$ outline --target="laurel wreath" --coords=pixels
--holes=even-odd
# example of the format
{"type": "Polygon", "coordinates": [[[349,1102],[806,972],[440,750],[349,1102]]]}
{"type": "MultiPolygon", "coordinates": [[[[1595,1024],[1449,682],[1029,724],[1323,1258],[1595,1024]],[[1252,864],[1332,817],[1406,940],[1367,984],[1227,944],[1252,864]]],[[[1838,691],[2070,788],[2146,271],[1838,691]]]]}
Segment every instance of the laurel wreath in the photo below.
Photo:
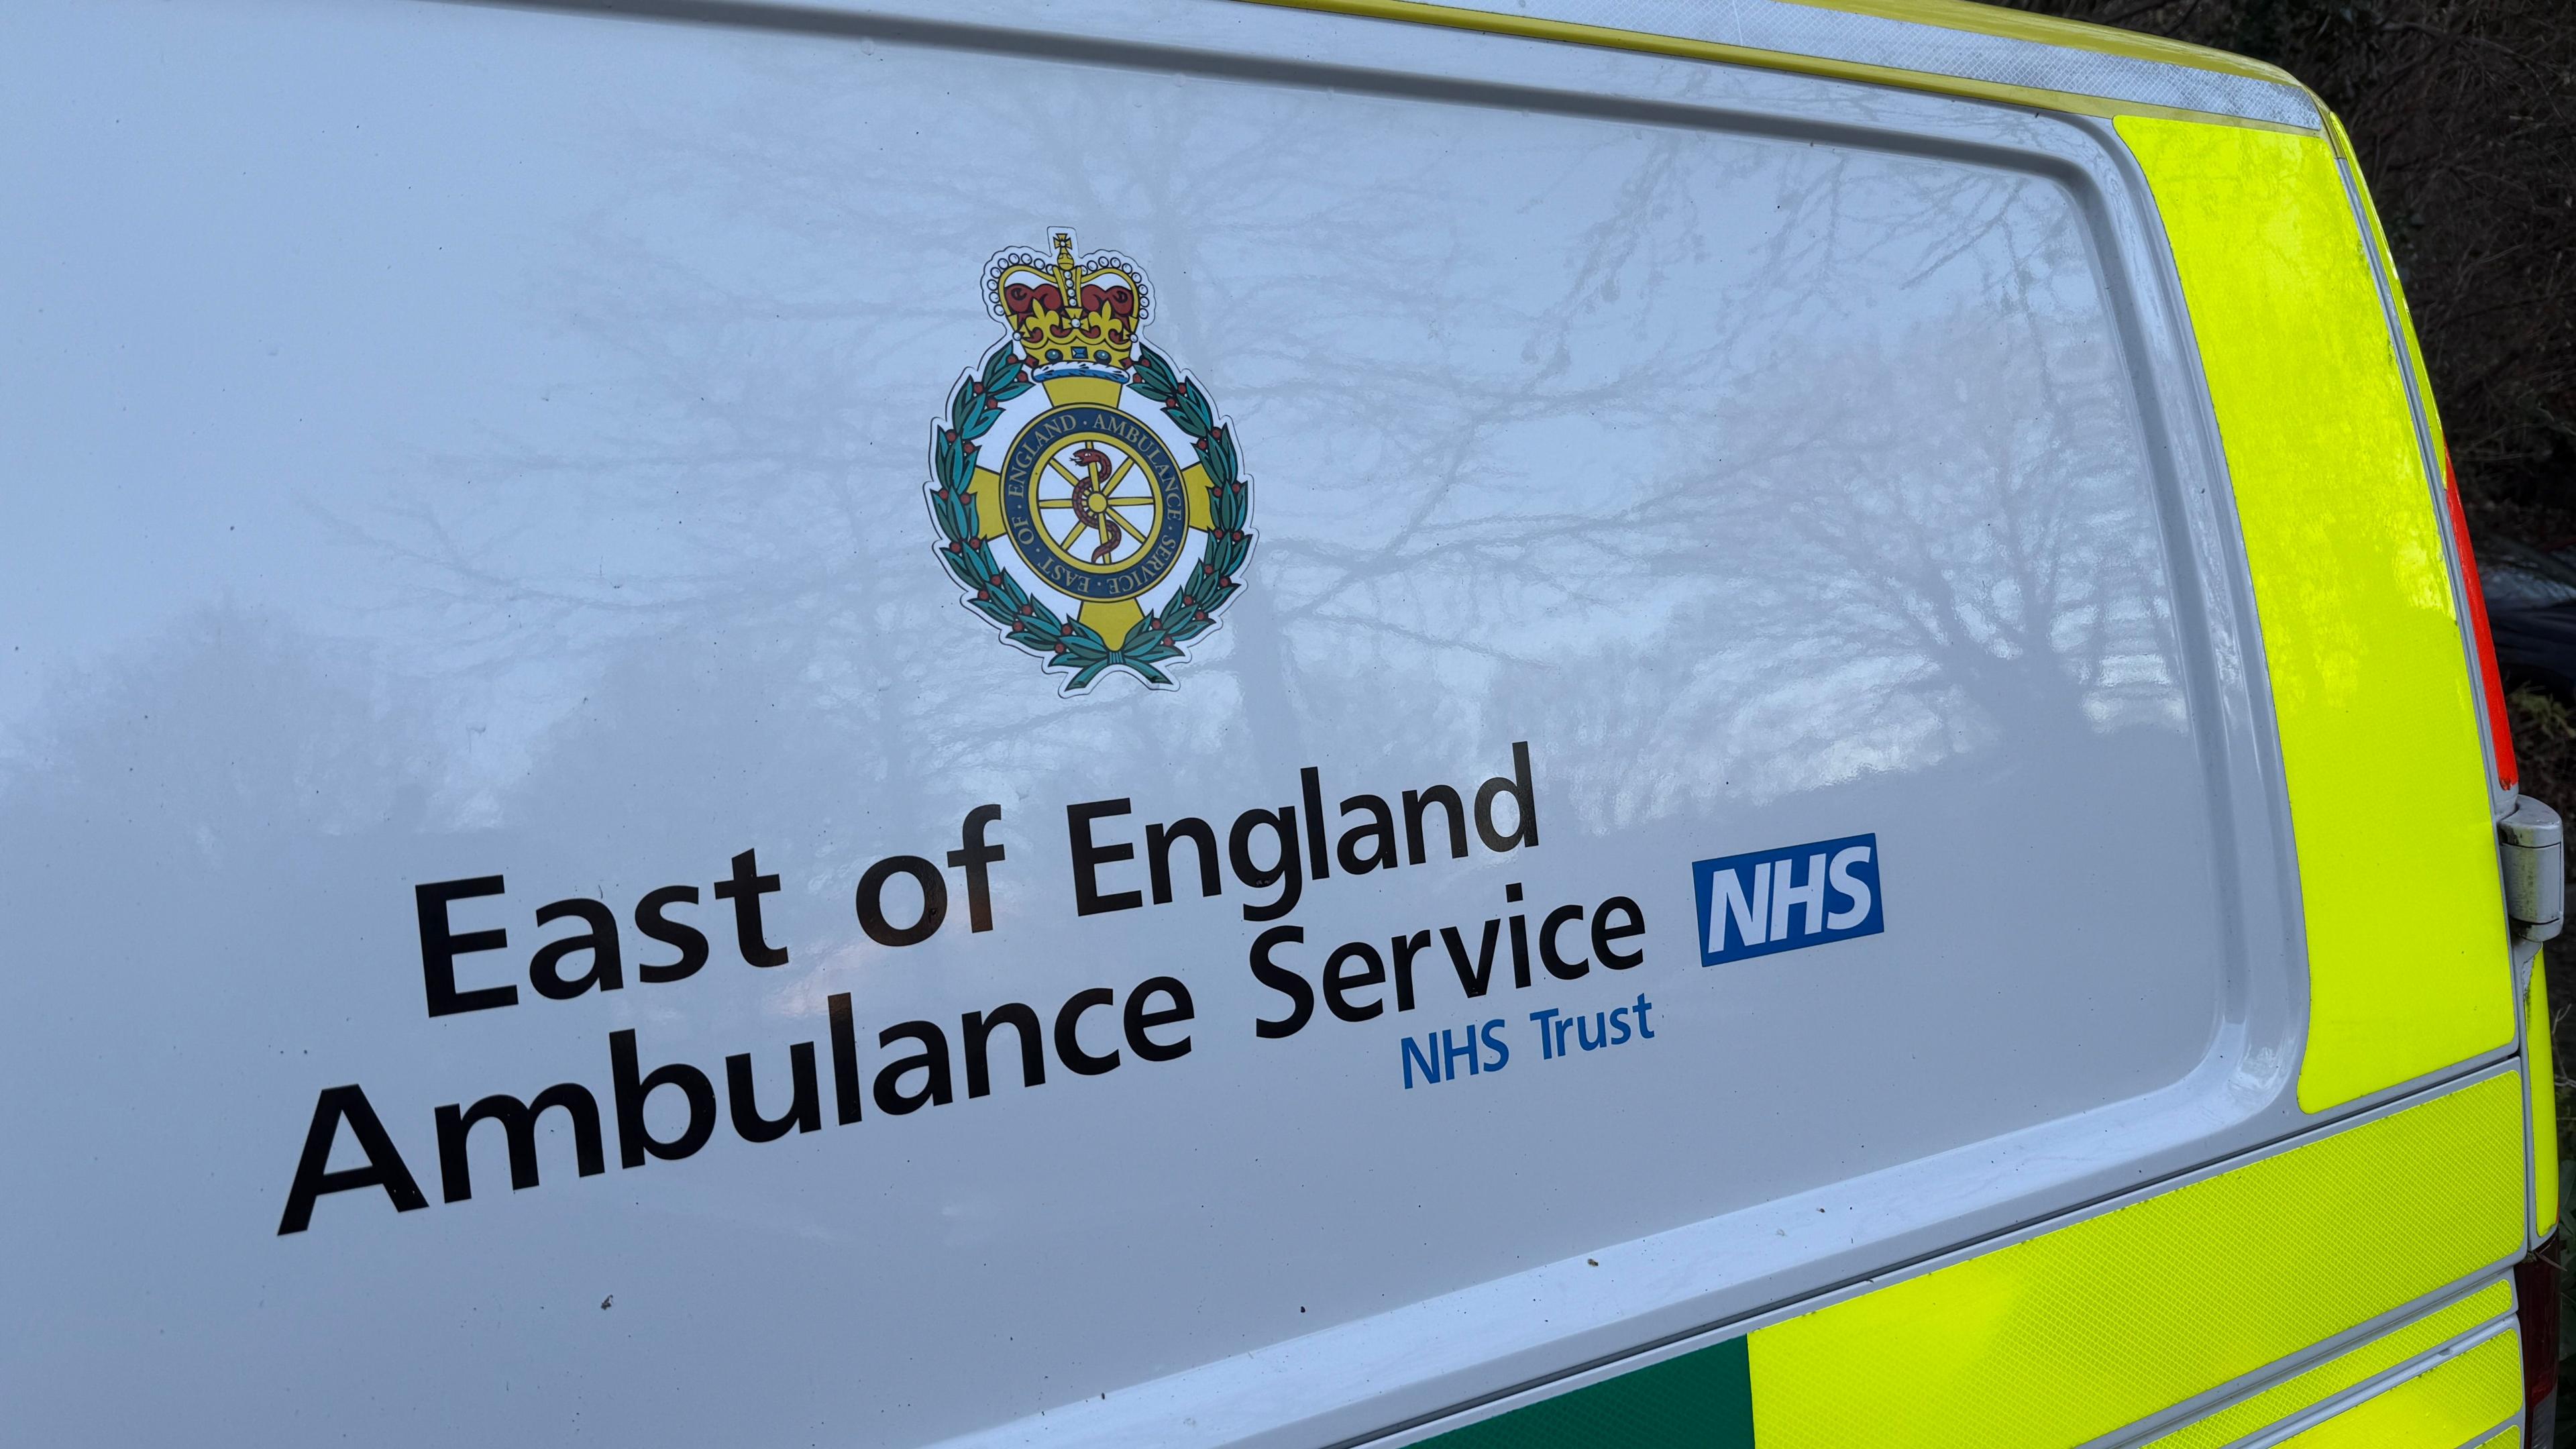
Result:
{"type": "Polygon", "coordinates": [[[1013,346],[1005,342],[960,381],[950,398],[947,423],[934,429],[932,513],[945,541],[938,550],[945,566],[967,591],[966,603],[1002,630],[1009,641],[1041,656],[1046,668],[1072,671],[1066,692],[1086,691],[1105,671],[1121,667],[1160,687],[1173,681],[1157,666],[1183,655],[1182,646],[1207,631],[1240,586],[1238,575],[1251,549],[1248,490],[1231,434],[1196,383],[1151,348],[1140,345],[1128,387],[1154,403],[1191,438],[1210,485],[1208,539],[1201,557],[1179,590],[1158,610],[1134,625],[1116,648],[1077,617],[1061,617],[999,564],[983,535],[972,485],[979,440],[993,427],[1005,405],[1034,386],[1013,346]]]}

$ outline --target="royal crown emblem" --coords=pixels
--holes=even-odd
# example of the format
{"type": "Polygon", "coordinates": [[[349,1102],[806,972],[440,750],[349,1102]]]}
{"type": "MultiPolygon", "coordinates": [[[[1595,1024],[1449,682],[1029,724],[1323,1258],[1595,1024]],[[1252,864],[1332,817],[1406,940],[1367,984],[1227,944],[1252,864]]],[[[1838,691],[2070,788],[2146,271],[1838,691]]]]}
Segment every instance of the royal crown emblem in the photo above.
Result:
{"type": "Polygon", "coordinates": [[[1151,687],[1171,687],[1170,665],[1186,658],[1185,646],[1211,630],[1239,588],[1251,547],[1250,496],[1231,430],[1196,383],[1140,338],[1153,301],[1140,267],[1112,253],[1075,254],[1072,233],[1057,231],[1052,257],[1021,250],[1003,251],[984,270],[985,305],[1010,334],[960,379],[934,432],[929,507],[940,534],[939,555],[970,608],[1049,669],[1066,672],[1063,693],[1081,693],[1122,670],[1151,687]],[[988,435],[1007,440],[988,454],[988,435]]]}
{"type": "Polygon", "coordinates": [[[1124,381],[1131,363],[1137,331],[1148,316],[1148,297],[1136,267],[1123,258],[1104,252],[1076,261],[1070,233],[1056,233],[1057,254],[1051,262],[1020,250],[1001,253],[988,267],[988,289],[993,315],[1011,329],[1031,377],[1041,382],[1059,376],[1098,376],[1124,381]]]}

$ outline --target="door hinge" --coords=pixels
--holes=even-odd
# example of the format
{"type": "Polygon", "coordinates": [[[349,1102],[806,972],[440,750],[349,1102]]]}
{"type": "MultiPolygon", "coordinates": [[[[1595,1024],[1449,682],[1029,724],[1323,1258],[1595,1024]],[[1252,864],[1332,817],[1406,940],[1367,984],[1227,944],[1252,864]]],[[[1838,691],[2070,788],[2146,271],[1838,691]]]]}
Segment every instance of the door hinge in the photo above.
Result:
{"type": "Polygon", "coordinates": [[[2559,935],[2565,916],[2565,889],[2563,827],[2557,811],[2528,795],[2519,797],[2513,810],[2499,823],[2500,851],[2506,904],[2517,937],[2539,943],[2559,935]]]}

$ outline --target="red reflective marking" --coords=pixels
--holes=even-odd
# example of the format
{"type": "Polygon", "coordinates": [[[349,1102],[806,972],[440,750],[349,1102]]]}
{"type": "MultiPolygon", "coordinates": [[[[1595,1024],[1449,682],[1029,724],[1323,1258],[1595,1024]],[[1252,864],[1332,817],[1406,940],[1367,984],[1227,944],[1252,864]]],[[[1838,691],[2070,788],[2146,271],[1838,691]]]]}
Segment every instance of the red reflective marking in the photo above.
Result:
{"type": "Polygon", "coordinates": [[[2508,789],[2518,786],[2518,769],[2501,682],[2474,554],[2453,468],[2446,455],[2443,492],[2470,613],[2489,722],[2492,762],[2498,781],[2508,789]]]}

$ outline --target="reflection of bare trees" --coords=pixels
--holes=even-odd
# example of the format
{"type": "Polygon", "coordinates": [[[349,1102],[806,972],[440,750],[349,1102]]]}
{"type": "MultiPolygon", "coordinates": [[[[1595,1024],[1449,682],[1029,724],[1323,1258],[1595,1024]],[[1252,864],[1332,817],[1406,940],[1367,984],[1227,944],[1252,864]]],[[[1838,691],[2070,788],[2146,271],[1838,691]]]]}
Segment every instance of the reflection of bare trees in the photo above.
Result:
{"type": "MultiPolygon", "coordinates": [[[[1008,828],[1052,835],[1063,803],[1133,793],[1142,819],[1282,803],[1309,762],[1340,792],[1475,779],[1531,739],[1551,819],[1545,871],[1609,869],[1581,836],[1643,823],[1621,850],[1663,849],[1729,809],[1880,771],[1916,773],[1871,801],[1926,835],[1983,843],[1939,761],[2171,722],[2177,704],[2138,429],[2077,216],[2054,184],[2027,176],[1797,143],[1130,72],[1081,129],[1028,125],[1022,60],[707,46],[658,117],[601,116],[600,167],[629,191],[512,276],[477,276],[576,336],[595,368],[468,434],[448,397],[369,426],[439,426],[429,468],[353,475],[327,504],[399,602],[366,613],[345,578],[313,586],[314,614],[400,644],[376,653],[237,609],[196,616],[67,690],[25,740],[0,827],[25,861],[13,918],[45,958],[85,960],[95,912],[148,884],[158,911],[117,945],[134,990],[100,991],[90,971],[20,972],[20,1016],[92,1040],[195,1043],[210,1084],[243,1065],[235,1043],[388,1044],[385,1064],[295,1063],[246,1121],[295,1123],[318,1083],[445,1067],[418,1028],[407,883],[506,868],[517,911],[555,891],[629,901],[645,883],[706,878],[741,847],[814,892],[794,971],[707,987],[656,1029],[669,1052],[702,1060],[791,1032],[742,1029],[739,1012],[820,1013],[822,993],[862,978],[889,1015],[980,1010],[1103,967],[1120,939],[1207,984],[1208,1065],[1242,948],[1235,899],[1066,931],[1060,879],[1017,852],[1006,888],[1045,902],[1004,938],[945,936],[900,959],[808,952],[806,940],[844,941],[857,860],[945,848],[964,804],[1002,800],[1008,828]],[[920,503],[931,417],[950,382],[998,335],[974,290],[984,257],[1060,224],[1139,258],[1160,293],[1149,335],[1197,373],[1238,427],[1259,498],[1251,590],[1169,696],[1114,689],[1071,703],[954,601],[920,503]]],[[[1190,1256],[1101,1253],[1131,1231],[1272,1244],[1287,1282],[1338,1242],[1272,1230],[1297,1203],[1252,1171],[1184,1222],[1102,1176],[1088,1111],[1056,1119],[1065,1158],[952,1171],[856,1136],[860,1179],[746,1165],[740,1220],[776,1230],[819,1188],[863,1183],[820,1218],[906,1250],[865,1285],[878,1302],[966,1301],[1033,1272],[1180,1303],[1192,1286],[1132,1277],[1136,1262],[1186,1274],[1190,1256]],[[993,1246],[960,1269],[952,1205],[993,1246]]],[[[1261,1342],[1272,1329],[1228,1309],[1168,1344],[1097,1345],[1076,1324],[1034,1319],[1014,1349],[942,1340],[920,1362],[991,1364],[986,1397],[922,1396],[885,1434],[1034,1409],[1085,1374],[1106,1385],[1261,1342]]],[[[530,1238],[529,1262],[650,1261],[666,1220],[626,1213],[530,1238]]],[[[1252,1114],[1239,1076],[1211,1069],[1169,1103],[1174,1140],[1220,1142],[1252,1114]]],[[[86,1213],[162,1202],[175,1151],[132,1151],[114,1191],[63,1199],[86,1213]]],[[[2140,830],[2137,898],[2179,897],[2200,857],[2140,830]]],[[[1989,1070],[1936,1094],[1945,1134],[2050,1108],[1981,1102],[1989,1070]]],[[[1461,918],[1494,910],[1491,883],[1458,870],[1399,879],[1461,918]]],[[[509,1030],[575,1030],[663,1006],[641,990],[509,1030]]],[[[1998,986],[2094,990],[2036,954],[2011,952],[1998,986]]],[[[1456,1245],[1404,1268],[1407,1292],[1481,1269],[1456,1245]]],[[[2127,1061],[2088,1074],[2023,1067],[2073,1105],[2127,1061]]],[[[745,1280],[794,1285],[815,1259],[806,1249],[749,1267],[745,1280]]],[[[1403,1164],[1282,1138],[1277,1159],[1331,1151],[1368,1174],[1403,1164]]],[[[1709,1209],[1642,1200],[1622,1208],[1639,1228],[1709,1209]]],[[[546,1073],[571,1057],[484,1046],[546,1073]]],[[[1914,972],[1908,984],[1960,996],[1962,976],[1914,972]]],[[[0,1097],[41,1104],[60,1086],[27,1079],[0,1097]]],[[[193,1135],[201,1120],[108,1096],[193,1135]]],[[[237,1303],[274,1275],[244,1255],[237,1303]]]]}
{"type": "Polygon", "coordinates": [[[1667,810],[1716,784],[1759,798],[1884,770],[1924,766],[1969,748],[2066,744],[2095,731],[2183,722],[2158,544],[2115,355],[2042,359],[1957,322],[1926,322],[1882,351],[1854,349],[1727,402],[1729,423],[1762,441],[1744,457],[1676,466],[1662,490],[1640,504],[1627,563],[1672,610],[1659,631],[1571,669],[1591,683],[1567,722],[1585,739],[1599,738],[1597,795],[1607,821],[1635,817],[1660,781],[1667,810]]]}
{"type": "Polygon", "coordinates": [[[266,612],[219,604],[189,615],[147,643],[57,680],[29,731],[17,743],[14,777],[0,776],[5,813],[25,836],[26,860],[38,859],[38,837],[115,838],[122,862],[180,852],[209,865],[238,868],[265,846],[417,823],[433,782],[420,699],[390,684],[380,656],[363,646],[320,638],[266,612]]]}
{"type": "Polygon", "coordinates": [[[584,677],[517,798],[556,814],[616,798],[618,770],[713,780],[711,739],[771,741],[735,779],[824,815],[917,835],[987,778],[1158,779],[1231,791],[1242,776],[1173,725],[1237,721],[1263,779],[1306,763],[1319,723],[1375,714],[1407,725],[1368,736],[1389,768],[1431,767],[1521,733],[1542,709],[1594,718],[1572,738],[1659,774],[1600,782],[1608,797],[1671,800],[1726,788],[1782,789],[2006,739],[2176,717],[2144,453],[2078,215],[2056,184],[2033,176],[1827,147],[1140,75],[1085,129],[1039,128],[957,96],[1008,93],[1021,60],[963,57],[968,78],[817,52],[783,56],[737,111],[673,119],[630,203],[594,219],[545,297],[614,364],[578,426],[448,462],[463,488],[351,521],[420,572],[461,669],[584,677]],[[1230,628],[1202,643],[1178,699],[1117,690],[1071,705],[963,612],[931,560],[919,497],[930,415],[952,376],[995,339],[973,288],[986,254],[1064,224],[1143,263],[1158,294],[1149,334],[1200,376],[1239,429],[1257,494],[1255,579],[1230,628]],[[1600,678],[1616,666],[1661,683],[1607,714],[1600,678]]]}
{"type": "Polygon", "coordinates": [[[1351,416],[1432,424],[1413,438],[1388,428],[1376,482],[1401,479],[1402,518],[1356,543],[1301,537],[1278,546],[1304,596],[1287,609],[1328,637],[1389,639],[1389,650],[1486,678],[1498,714],[1558,701],[1583,755],[1609,817],[1726,782],[1764,794],[2009,738],[2064,738],[2123,723],[2180,723],[2153,512],[2130,392],[2081,232],[2063,193],[2037,179],[1814,150],[1783,154],[1649,135],[1625,138],[1565,173],[1601,181],[1600,219],[1542,265],[1491,257],[1460,271],[1454,288],[1376,298],[1407,321],[1393,336],[1454,336],[1458,346],[1352,372],[1351,416]],[[1750,236],[1726,237],[1728,191],[1778,202],[1750,236]]]}

